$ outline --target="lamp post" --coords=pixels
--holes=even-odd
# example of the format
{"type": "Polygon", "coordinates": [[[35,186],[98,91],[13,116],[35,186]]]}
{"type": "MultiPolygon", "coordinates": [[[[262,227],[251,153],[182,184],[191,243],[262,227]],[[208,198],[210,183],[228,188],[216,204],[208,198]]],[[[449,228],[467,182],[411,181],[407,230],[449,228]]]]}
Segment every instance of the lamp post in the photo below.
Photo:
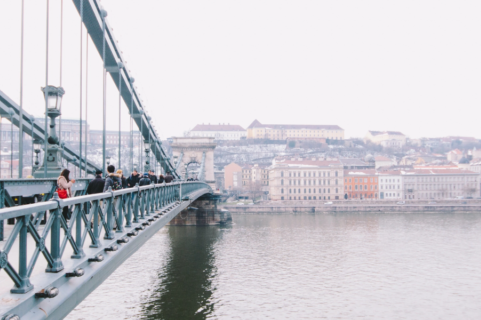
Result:
{"type": "Polygon", "coordinates": [[[108,167],[110,164],[111,157],[110,156],[106,156],[106,163],[108,167]]]}
{"type": "Polygon", "coordinates": [[[59,140],[56,133],[55,125],[55,119],[61,115],[60,109],[63,95],[66,93],[62,87],[47,86],[47,87],[42,88],[47,102],[47,115],[50,119],[50,130],[46,145],[46,153],[45,160],[41,167],[35,173],[35,178],[49,178],[58,177],[62,170],[62,149],[59,145],[59,140]]]}
{"type": "Polygon", "coordinates": [[[150,145],[148,141],[144,141],[145,151],[145,156],[146,158],[144,168],[144,172],[149,171],[150,169],[150,155],[149,157],[150,149],[150,145]]]}
{"type": "Polygon", "coordinates": [[[35,163],[33,163],[33,154],[32,157],[32,176],[34,172],[36,172],[39,166],[39,156],[40,150],[42,143],[40,140],[35,139],[32,144],[33,146],[33,150],[35,153],[35,163]],[[35,168],[35,170],[33,169],[35,168]],[[35,167],[34,166],[35,164],[35,167]]]}

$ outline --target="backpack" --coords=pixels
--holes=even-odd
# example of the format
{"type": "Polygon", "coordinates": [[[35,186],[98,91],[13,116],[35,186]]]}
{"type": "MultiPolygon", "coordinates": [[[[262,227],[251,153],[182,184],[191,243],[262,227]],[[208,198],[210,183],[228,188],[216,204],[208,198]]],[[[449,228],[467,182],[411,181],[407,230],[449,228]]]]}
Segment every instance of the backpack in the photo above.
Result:
{"type": "Polygon", "coordinates": [[[122,189],[122,185],[120,181],[120,184],[119,181],[116,179],[112,177],[109,178],[112,179],[112,185],[111,187],[113,191],[121,190],[122,189]]]}

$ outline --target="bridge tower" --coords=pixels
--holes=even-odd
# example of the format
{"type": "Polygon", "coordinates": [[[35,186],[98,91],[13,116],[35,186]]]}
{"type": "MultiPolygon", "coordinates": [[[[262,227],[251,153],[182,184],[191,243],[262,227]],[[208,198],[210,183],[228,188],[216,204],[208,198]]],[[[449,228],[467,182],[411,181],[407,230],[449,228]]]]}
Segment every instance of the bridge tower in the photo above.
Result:
{"type": "Polygon", "coordinates": [[[174,166],[177,172],[182,174],[185,178],[187,168],[191,164],[198,164],[201,168],[197,179],[204,181],[215,191],[214,162],[214,151],[216,144],[213,137],[174,137],[171,145],[173,153],[174,166]]]}

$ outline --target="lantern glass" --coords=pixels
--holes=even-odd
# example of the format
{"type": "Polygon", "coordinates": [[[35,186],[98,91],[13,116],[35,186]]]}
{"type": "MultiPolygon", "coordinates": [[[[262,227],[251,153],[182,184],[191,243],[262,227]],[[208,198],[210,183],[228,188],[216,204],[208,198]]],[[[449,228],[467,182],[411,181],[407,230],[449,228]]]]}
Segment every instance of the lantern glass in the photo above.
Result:
{"type": "Polygon", "coordinates": [[[41,141],[37,140],[35,140],[33,141],[34,147],[35,150],[40,150],[42,144],[41,141]]]}
{"type": "Polygon", "coordinates": [[[46,96],[47,102],[47,108],[50,109],[60,110],[63,95],[65,92],[63,88],[61,87],[48,86],[44,88],[42,88],[42,90],[46,96]]]}
{"type": "Polygon", "coordinates": [[[106,161],[110,161],[111,157],[110,156],[106,156],[106,161]]]}

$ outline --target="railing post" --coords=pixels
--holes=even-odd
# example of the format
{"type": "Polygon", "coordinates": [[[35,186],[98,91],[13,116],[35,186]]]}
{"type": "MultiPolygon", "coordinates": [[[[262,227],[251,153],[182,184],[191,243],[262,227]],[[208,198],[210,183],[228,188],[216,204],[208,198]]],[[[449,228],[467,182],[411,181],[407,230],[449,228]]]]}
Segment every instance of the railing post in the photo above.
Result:
{"type": "MultiPolygon", "coordinates": [[[[0,209],[3,208],[4,208],[5,200],[5,195],[4,182],[2,181],[0,181],[0,209]]],[[[0,220],[0,241],[3,241],[4,239],[4,220],[0,220]]]]}
{"type": "Polygon", "coordinates": [[[81,229],[82,223],[82,211],[83,213],[82,207],[86,206],[88,204],[84,203],[82,204],[78,204],[78,210],[75,223],[76,225],[76,231],[75,240],[77,247],[78,252],[75,255],[75,253],[70,257],[74,259],[79,259],[85,256],[85,254],[83,250],[82,241],[82,227],[81,229]]]}
{"type": "MultiPolygon", "coordinates": [[[[51,236],[51,242],[50,244],[51,248],[50,253],[53,259],[52,265],[47,267],[46,272],[51,272],[55,273],[60,271],[64,269],[60,254],[60,229],[61,225],[60,220],[62,218],[61,213],[60,206],[57,206],[57,208],[53,210],[53,214],[50,210],[50,214],[54,216],[53,221],[50,232],[51,236]]],[[[57,193],[54,193],[52,200],[59,203],[60,199],[57,193]]]]}
{"type": "MultiPolygon", "coordinates": [[[[92,239],[92,244],[88,247],[93,248],[97,248],[99,247],[100,237],[99,239],[100,234],[99,225],[99,210],[101,206],[100,205],[100,200],[96,200],[93,204],[92,212],[93,212],[93,223],[92,230],[93,228],[94,239],[92,239]]],[[[89,221],[89,223],[92,223],[92,221],[89,221]]]]}
{"type": "Polygon", "coordinates": [[[155,190],[155,186],[154,184],[154,189],[153,187],[150,191],[151,196],[150,199],[150,213],[155,214],[155,194],[156,188],[155,190]]]}
{"type": "Polygon", "coordinates": [[[114,198],[113,194],[112,189],[113,188],[109,187],[108,191],[111,195],[109,199],[108,197],[107,207],[106,205],[107,217],[107,230],[105,230],[104,240],[105,239],[114,239],[113,225],[114,219],[113,214],[114,208],[113,210],[114,204],[114,198]]]}
{"type": "Polygon", "coordinates": [[[33,286],[30,282],[28,274],[27,263],[27,240],[28,224],[30,219],[30,215],[26,215],[21,217],[17,218],[17,222],[22,224],[19,234],[19,273],[18,271],[19,277],[20,285],[11,289],[11,293],[26,293],[33,289],[33,286]]]}
{"type": "Polygon", "coordinates": [[[126,194],[126,206],[127,210],[126,219],[126,227],[131,227],[132,225],[132,199],[133,193],[129,194],[126,194]]]}
{"type": "Polygon", "coordinates": [[[116,232],[119,233],[123,232],[124,231],[123,222],[123,196],[121,195],[117,197],[117,205],[118,209],[116,222],[117,224],[117,228],[116,232]]]}
{"type": "Polygon", "coordinates": [[[134,200],[135,200],[133,204],[134,216],[134,223],[140,222],[139,221],[139,208],[140,194],[139,187],[138,183],[134,186],[137,188],[137,192],[136,192],[134,200]]]}

